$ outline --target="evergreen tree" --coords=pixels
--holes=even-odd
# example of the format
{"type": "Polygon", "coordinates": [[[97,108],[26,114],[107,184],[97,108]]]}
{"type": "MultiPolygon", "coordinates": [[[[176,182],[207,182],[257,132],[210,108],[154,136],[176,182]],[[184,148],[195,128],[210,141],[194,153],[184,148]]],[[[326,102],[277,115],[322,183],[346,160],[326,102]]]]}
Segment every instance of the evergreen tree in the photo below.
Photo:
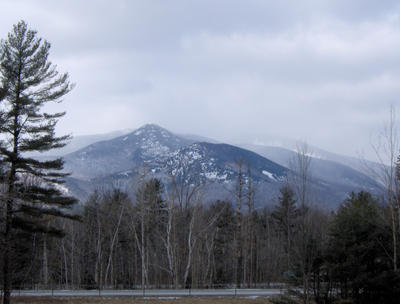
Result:
{"type": "Polygon", "coordinates": [[[294,198],[294,192],[289,186],[285,186],[280,189],[281,194],[278,199],[279,199],[279,205],[275,206],[275,208],[272,214],[272,217],[276,223],[278,228],[284,239],[284,248],[286,253],[286,257],[287,271],[291,271],[291,258],[292,244],[294,236],[296,232],[296,222],[299,215],[299,211],[296,205],[296,201],[294,198]]]}
{"type": "Polygon", "coordinates": [[[340,207],[330,227],[327,254],[328,270],[333,281],[337,284],[342,298],[349,298],[356,303],[398,303],[400,292],[400,275],[392,270],[391,252],[385,246],[390,243],[391,237],[390,227],[382,225],[380,218],[382,209],[369,193],[361,192],[357,194],[352,193],[350,197],[340,207]]]}
{"type": "Polygon", "coordinates": [[[46,151],[64,146],[69,136],[56,137],[55,132],[55,127],[59,118],[64,116],[65,112],[50,114],[45,112],[43,108],[47,103],[52,101],[57,102],[72,89],[67,73],[59,74],[55,67],[49,60],[50,43],[37,37],[37,32],[29,29],[24,21],[20,21],[8,35],[7,39],[1,41],[0,54],[0,130],[1,137],[0,150],[1,161],[6,165],[6,175],[4,180],[5,188],[3,199],[3,271],[4,303],[9,303],[10,299],[11,279],[11,250],[14,231],[24,231],[49,233],[60,236],[63,232],[51,224],[51,219],[55,217],[63,217],[76,218],[67,211],[75,202],[74,198],[64,195],[60,186],[66,174],[60,172],[64,166],[61,158],[49,161],[41,161],[27,156],[26,152],[35,151],[46,151]]]}
{"type": "Polygon", "coordinates": [[[225,284],[233,282],[235,276],[233,266],[235,262],[235,258],[234,235],[236,226],[235,225],[235,211],[230,201],[217,201],[211,205],[209,211],[212,215],[219,214],[219,215],[215,223],[215,234],[214,238],[215,245],[213,254],[214,254],[213,260],[214,264],[213,270],[215,273],[213,276],[214,279],[213,284],[225,284]]]}

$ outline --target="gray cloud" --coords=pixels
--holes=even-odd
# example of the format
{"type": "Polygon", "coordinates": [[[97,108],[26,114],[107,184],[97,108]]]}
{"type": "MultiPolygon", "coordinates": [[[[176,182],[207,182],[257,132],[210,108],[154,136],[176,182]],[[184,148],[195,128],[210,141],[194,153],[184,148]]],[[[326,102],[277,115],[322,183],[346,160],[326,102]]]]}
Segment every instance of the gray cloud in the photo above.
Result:
{"type": "Polygon", "coordinates": [[[69,113],[59,124],[60,132],[83,134],[105,132],[116,129],[133,128],[152,121],[179,133],[194,133],[229,141],[259,140],[268,141],[270,134],[308,140],[312,144],[334,151],[355,155],[359,150],[369,150],[369,138],[380,130],[388,115],[390,104],[399,104],[400,88],[399,58],[400,40],[400,9],[398,1],[357,0],[353,1],[258,1],[127,1],[2,1],[0,16],[0,37],[5,37],[14,23],[23,18],[52,44],[51,58],[61,71],[68,71],[77,85],[61,106],[69,113]]]}

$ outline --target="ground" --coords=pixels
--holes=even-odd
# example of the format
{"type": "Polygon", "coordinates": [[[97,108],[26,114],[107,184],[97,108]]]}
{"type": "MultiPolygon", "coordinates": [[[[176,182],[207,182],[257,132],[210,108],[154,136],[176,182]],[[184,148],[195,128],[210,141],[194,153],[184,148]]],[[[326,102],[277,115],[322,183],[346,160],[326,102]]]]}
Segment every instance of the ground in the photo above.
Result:
{"type": "Polygon", "coordinates": [[[171,298],[147,298],[119,297],[13,297],[12,303],[25,304],[74,304],[147,304],[155,303],[160,304],[272,304],[267,299],[262,297],[252,298],[242,298],[238,297],[234,298],[229,297],[213,298],[199,298],[193,297],[171,298]]]}

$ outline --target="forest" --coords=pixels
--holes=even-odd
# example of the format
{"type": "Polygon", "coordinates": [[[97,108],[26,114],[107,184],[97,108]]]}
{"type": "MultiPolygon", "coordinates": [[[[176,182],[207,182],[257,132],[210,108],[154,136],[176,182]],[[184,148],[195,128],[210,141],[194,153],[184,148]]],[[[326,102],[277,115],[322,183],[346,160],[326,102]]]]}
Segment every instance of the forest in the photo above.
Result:
{"type": "MultiPolygon", "coordinates": [[[[143,173],[132,195],[119,189],[96,191],[79,208],[80,220],[60,219],[53,217],[43,219],[65,231],[65,238],[54,238],[42,233],[18,233],[13,236],[14,265],[13,288],[79,288],[84,289],[133,288],[225,288],[234,286],[239,288],[283,286],[294,291],[299,287],[304,290],[297,295],[307,303],[314,299],[317,303],[329,303],[338,298],[353,299],[358,303],[382,302],[395,304],[400,291],[400,279],[397,268],[398,260],[398,226],[392,231],[392,218],[398,223],[399,192],[393,198],[393,207],[367,192],[351,193],[336,212],[321,210],[317,204],[308,204],[307,180],[290,179],[281,190],[274,207],[254,208],[253,199],[256,190],[243,171],[238,177],[235,201],[218,200],[206,203],[202,201],[202,187],[178,182],[171,177],[171,186],[166,187],[160,180],[143,173]]],[[[400,168],[398,164],[396,185],[400,178],[400,168]]]]}

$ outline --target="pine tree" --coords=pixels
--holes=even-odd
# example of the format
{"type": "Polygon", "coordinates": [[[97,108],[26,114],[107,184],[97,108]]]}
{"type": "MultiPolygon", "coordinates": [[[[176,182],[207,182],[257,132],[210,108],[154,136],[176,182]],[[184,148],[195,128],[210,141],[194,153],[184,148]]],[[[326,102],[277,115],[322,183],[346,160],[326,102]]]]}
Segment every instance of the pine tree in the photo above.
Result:
{"type": "Polygon", "coordinates": [[[299,215],[299,210],[296,206],[296,201],[294,198],[294,192],[289,186],[285,186],[280,189],[279,204],[275,206],[272,216],[277,225],[277,227],[284,238],[284,248],[286,253],[286,257],[287,271],[291,271],[291,258],[292,244],[295,232],[296,226],[296,222],[299,215]]]}
{"type": "Polygon", "coordinates": [[[75,202],[74,198],[64,195],[60,186],[66,174],[62,173],[63,163],[62,159],[43,161],[28,157],[26,152],[39,151],[41,152],[64,146],[70,137],[66,136],[56,137],[55,132],[55,127],[59,118],[64,116],[65,112],[51,114],[44,112],[44,106],[49,102],[60,102],[62,97],[72,89],[68,74],[59,74],[55,67],[49,60],[50,43],[37,37],[37,32],[29,29],[24,21],[20,21],[8,35],[8,39],[1,41],[0,56],[0,157],[6,168],[6,173],[4,179],[5,188],[2,199],[3,245],[3,278],[4,292],[3,303],[9,303],[11,286],[11,251],[14,231],[24,231],[48,233],[59,236],[63,232],[52,225],[51,220],[55,217],[76,218],[68,210],[75,202]]]}
{"type": "Polygon", "coordinates": [[[349,197],[340,207],[330,226],[326,258],[328,270],[332,280],[338,287],[339,295],[343,298],[350,298],[356,303],[398,303],[400,292],[400,274],[392,269],[392,265],[390,249],[385,246],[391,242],[391,229],[389,225],[385,225],[381,220],[383,208],[368,192],[361,191],[357,194],[352,193],[349,197]]]}

